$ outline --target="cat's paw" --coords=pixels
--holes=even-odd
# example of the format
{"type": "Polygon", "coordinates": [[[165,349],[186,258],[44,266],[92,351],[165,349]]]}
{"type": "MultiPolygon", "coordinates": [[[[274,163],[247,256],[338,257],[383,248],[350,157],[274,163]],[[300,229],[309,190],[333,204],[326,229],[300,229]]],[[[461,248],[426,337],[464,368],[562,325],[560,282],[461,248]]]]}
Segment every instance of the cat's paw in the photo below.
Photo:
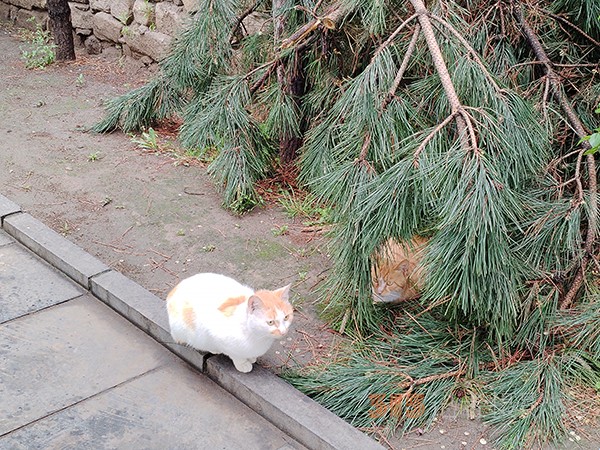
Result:
{"type": "Polygon", "coordinates": [[[249,358],[248,361],[252,364],[254,364],[257,360],[257,358],[249,358]]]}
{"type": "Polygon", "coordinates": [[[246,359],[232,359],[234,365],[237,370],[244,373],[247,373],[251,371],[253,366],[252,367],[252,362],[246,359]]]}

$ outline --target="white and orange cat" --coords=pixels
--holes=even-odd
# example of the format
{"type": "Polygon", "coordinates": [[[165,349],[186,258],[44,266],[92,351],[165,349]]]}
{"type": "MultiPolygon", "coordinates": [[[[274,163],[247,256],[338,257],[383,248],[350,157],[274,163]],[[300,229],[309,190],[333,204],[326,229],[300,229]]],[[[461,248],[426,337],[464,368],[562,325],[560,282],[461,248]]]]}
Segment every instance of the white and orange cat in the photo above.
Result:
{"type": "Polygon", "coordinates": [[[275,340],[286,334],[293,319],[293,309],[289,301],[289,285],[273,291],[267,290],[254,290],[226,276],[212,273],[201,273],[181,281],[167,296],[167,307],[171,334],[176,343],[189,345],[193,348],[215,354],[224,354],[230,357],[239,372],[250,372],[256,359],[266,353],[275,340]]]}

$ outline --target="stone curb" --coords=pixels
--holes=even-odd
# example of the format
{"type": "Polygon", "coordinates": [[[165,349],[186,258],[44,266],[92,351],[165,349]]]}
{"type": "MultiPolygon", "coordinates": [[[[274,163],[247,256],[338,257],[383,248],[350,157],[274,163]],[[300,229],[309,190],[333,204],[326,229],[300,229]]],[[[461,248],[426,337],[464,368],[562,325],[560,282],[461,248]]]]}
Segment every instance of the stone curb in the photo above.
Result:
{"type": "Polygon", "coordinates": [[[21,211],[20,207],[15,203],[11,201],[4,196],[0,195],[0,222],[3,222],[5,217],[10,215],[21,211]]]}
{"type": "Polygon", "coordinates": [[[221,354],[207,358],[206,369],[207,375],[251,408],[282,430],[310,449],[345,449],[378,450],[385,448],[378,443],[344,421],[334,414],[267,370],[256,365],[250,373],[241,373],[234,369],[230,360],[221,354]]]}
{"type": "Polygon", "coordinates": [[[211,379],[273,424],[310,449],[337,450],[384,450],[383,446],[347,423],[267,370],[257,365],[248,375],[237,372],[227,358],[222,356],[210,356],[181,345],[172,342],[164,302],[159,298],[122,274],[114,270],[29,215],[22,212],[18,205],[0,194],[0,217],[3,229],[23,245],[74,280],[127,319],[190,364],[208,375],[211,379]]]}
{"type": "Polygon", "coordinates": [[[79,247],[67,240],[26,213],[15,213],[3,219],[2,227],[5,231],[43,259],[85,288],[89,290],[89,281],[93,276],[110,270],[109,267],[79,247]]]}
{"type": "Polygon", "coordinates": [[[174,343],[170,334],[168,320],[164,301],[159,298],[122,274],[113,270],[109,272],[101,274],[91,279],[91,292],[98,298],[107,304],[171,351],[198,369],[204,371],[206,354],[192,349],[188,347],[174,343]]]}

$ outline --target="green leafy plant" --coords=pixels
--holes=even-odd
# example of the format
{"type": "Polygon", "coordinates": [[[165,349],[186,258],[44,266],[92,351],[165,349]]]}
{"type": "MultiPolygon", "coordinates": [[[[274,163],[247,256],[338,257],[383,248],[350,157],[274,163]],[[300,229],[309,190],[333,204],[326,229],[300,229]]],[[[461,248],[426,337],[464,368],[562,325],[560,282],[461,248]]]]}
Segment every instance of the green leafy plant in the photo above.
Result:
{"type": "Polygon", "coordinates": [[[271,229],[271,233],[272,232],[274,236],[282,236],[288,234],[289,229],[288,225],[282,225],[271,229]]]}
{"type": "Polygon", "coordinates": [[[145,131],[142,132],[140,136],[133,135],[130,141],[138,145],[138,147],[148,150],[152,150],[157,151],[160,149],[160,145],[158,141],[158,135],[154,129],[150,127],[145,131]]]}
{"type": "MultiPolygon", "coordinates": [[[[584,138],[579,142],[588,141],[591,148],[586,151],[583,155],[593,155],[600,150],[600,127],[594,130],[595,132],[590,135],[584,138]]],[[[596,113],[600,114],[600,105],[595,111],[596,113]]]]}
{"type": "Polygon", "coordinates": [[[88,155],[88,161],[92,162],[97,161],[99,160],[101,156],[100,157],[100,152],[96,151],[97,152],[93,152],[88,155]]]}
{"type": "Polygon", "coordinates": [[[76,79],[75,83],[76,85],[76,87],[80,88],[86,85],[86,81],[83,73],[80,73],[76,79]]]}
{"type": "Polygon", "coordinates": [[[52,38],[50,32],[43,29],[41,25],[36,22],[34,18],[29,18],[29,22],[35,23],[35,31],[29,34],[25,37],[28,43],[27,48],[21,50],[21,56],[25,63],[25,67],[29,69],[39,68],[43,68],[53,63],[56,56],[55,51],[56,45],[52,42],[52,38]]]}
{"type": "Polygon", "coordinates": [[[333,223],[333,207],[318,201],[314,195],[291,191],[284,191],[278,200],[288,217],[293,218],[302,218],[304,226],[318,226],[327,225],[333,223]]]}

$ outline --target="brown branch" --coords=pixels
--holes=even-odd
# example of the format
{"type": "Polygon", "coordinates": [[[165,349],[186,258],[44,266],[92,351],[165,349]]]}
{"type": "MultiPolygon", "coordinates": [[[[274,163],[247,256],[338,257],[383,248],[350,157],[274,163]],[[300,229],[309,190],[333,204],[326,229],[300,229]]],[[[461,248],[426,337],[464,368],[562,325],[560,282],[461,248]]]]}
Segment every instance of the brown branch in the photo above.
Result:
{"type": "Polygon", "coordinates": [[[401,383],[398,385],[400,389],[410,388],[437,380],[461,376],[465,374],[467,370],[462,369],[454,371],[430,376],[414,380],[411,378],[412,380],[401,383]]]}
{"type": "MultiPolygon", "coordinates": [[[[520,5],[513,4],[513,13],[520,24],[524,36],[538,60],[542,62],[552,91],[567,117],[569,123],[577,135],[581,139],[585,138],[588,134],[580,120],[561,88],[561,84],[558,76],[538,37],[524,17],[520,5]]],[[[598,207],[597,202],[597,186],[595,156],[591,154],[586,156],[586,164],[588,169],[589,213],[588,225],[584,247],[584,252],[576,275],[569,289],[560,303],[560,309],[569,309],[585,278],[585,272],[594,247],[598,207]]],[[[581,155],[591,147],[590,143],[586,140],[581,142],[581,155]]]]}
{"type": "MultiPolygon", "coordinates": [[[[434,33],[432,24],[429,18],[429,14],[422,0],[410,0],[414,8],[418,18],[434,64],[451,107],[453,114],[462,109],[462,105],[459,99],[453,84],[447,67],[440,48],[434,33]]],[[[466,151],[470,148],[469,143],[467,125],[462,115],[456,117],[457,127],[462,146],[466,151]]]]}
{"type": "Polygon", "coordinates": [[[384,50],[395,38],[411,21],[412,21],[419,16],[416,12],[399,25],[395,30],[386,40],[386,41],[381,44],[374,53],[374,54],[371,60],[372,62],[380,53],[380,52],[384,50]]]}
{"type": "Polygon", "coordinates": [[[544,397],[544,392],[540,390],[540,393],[536,401],[525,411],[521,414],[520,418],[524,418],[528,416],[538,407],[540,406],[543,401],[544,397]]]}
{"type": "Polygon", "coordinates": [[[583,36],[596,46],[600,48],[600,42],[595,40],[594,38],[589,35],[583,30],[568,20],[563,17],[559,15],[544,11],[547,15],[560,21],[568,25],[577,31],[583,36]]]}
{"type": "Polygon", "coordinates": [[[232,30],[231,35],[230,41],[232,40],[235,35],[242,24],[244,19],[253,13],[258,7],[262,2],[264,0],[256,0],[254,4],[244,11],[242,13],[237,19],[235,24],[232,30]]]}
{"type": "Polygon", "coordinates": [[[418,23],[414,29],[412,38],[407,49],[402,62],[393,82],[392,86],[389,91],[385,99],[382,104],[381,108],[382,112],[387,107],[394,97],[399,85],[408,66],[411,57],[414,51],[419,35],[421,27],[418,23]]]}
{"type": "Polygon", "coordinates": [[[494,88],[497,92],[501,92],[502,90],[497,84],[490,73],[485,66],[483,62],[479,57],[477,53],[474,49],[469,43],[450,23],[444,20],[440,17],[436,15],[431,15],[432,19],[433,19],[451,32],[463,45],[472,56],[474,60],[480,67],[482,71],[490,83],[494,88]]]}
{"type": "Polygon", "coordinates": [[[336,29],[338,22],[348,13],[348,9],[338,5],[331,8],[322,16],[315,18],[299,28],[287,38],[282,41],[280,49],[287,49],[296,46],[308,37],[313,32],[322,26],[328,29],[332,30],[336,29]]]}
{"type": "Polygon", "coordinates": [[[436,126],[422,142],[414,153],[413,158],[413,165],[418,168],[418,158],[420,154],[424,149],[429,142],[438,132],[455,118],[459,111],[455,111],[450,114],[447,118],[436,126]]]}
{"type": "Polygon", "coordinates": [[[366,160],[367,155],[371,140],[371,134],[369,133],[368,132],[363,143],[359,157],[359,161],[362,162],[366,160]]]}
{"type": "Polygon", "coordinates": [[[270,66],[268,68],[259,80],[258,80],[251,86],[250,90],[250,94],[252,95],[261,88],[272,73],[275,68],[278,65],[274,63],[270,66]]]}

